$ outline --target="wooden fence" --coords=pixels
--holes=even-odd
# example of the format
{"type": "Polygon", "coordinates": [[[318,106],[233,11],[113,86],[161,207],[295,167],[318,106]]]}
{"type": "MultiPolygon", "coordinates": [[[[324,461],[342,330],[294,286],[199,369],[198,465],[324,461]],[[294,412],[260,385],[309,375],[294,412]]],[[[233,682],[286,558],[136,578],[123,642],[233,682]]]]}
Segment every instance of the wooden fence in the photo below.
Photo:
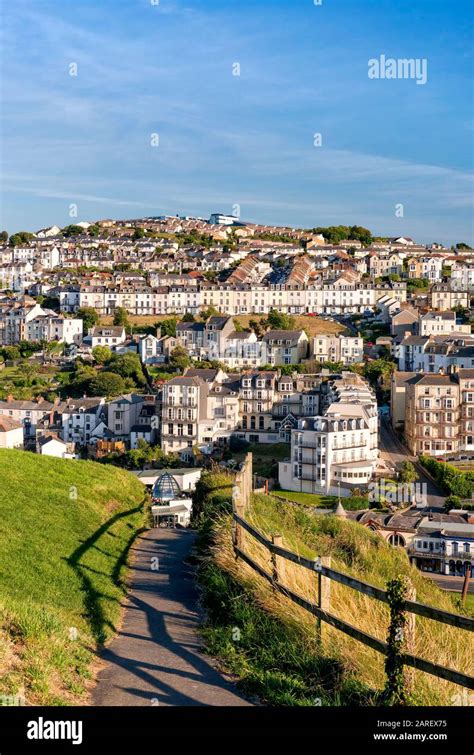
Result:
{"type": "MultiPolygon", "coordinates": [[[[270,540],[244,519],[244,508],[237,495],[234,499],[233,524],[233,542],[235,555],[272,585],[275,589],[308,612],[317,618],[319,636],[321,632],[321,622],[326,623],[385,656],[394,649],[388,643],[364,632],[330,613],[330,585],[332,580],[379,601],[389,604],[387,591],[367,583],[331,568],[330,557],[323,557],[311,560],[283,548],[281,544],[281,537],[276,535],[270,540]],[[318,605],[307,600],[282,583],[278,565],[278,558],[289,561],[318,574],[318,605]],[[268,572],[242,549],[242,531],[246,532],[267,549],[271,557],[272,572],[268,572]]],[[[405,640],[405,650],[412,650],[415,628],[415,614],[436,621],[470,632],[474,632],[474,623],[473,619],[428,606],[413,599],[404,601],[403,609],[407,616],[407,630],[405,640]]],[[[400,659],[404,666],[411,667],[470,689],[474,689],[474,677],[434,663],[414,655],[410,652],[402,652],[400,659]]]]}

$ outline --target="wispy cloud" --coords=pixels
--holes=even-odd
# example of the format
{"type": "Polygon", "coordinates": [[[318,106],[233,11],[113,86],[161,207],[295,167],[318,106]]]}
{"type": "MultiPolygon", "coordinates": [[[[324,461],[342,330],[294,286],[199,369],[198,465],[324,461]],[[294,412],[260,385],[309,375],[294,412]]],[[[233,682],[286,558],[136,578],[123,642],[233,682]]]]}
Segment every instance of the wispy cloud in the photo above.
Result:
{"type": "MultiPolygon", "coordinates": [[[[471,235],[472,163],[462,145],[472,133],[472,112],[466,112],[462,72],[457,76],[454,66],[468,68],[469,60],[450,61],[449,88],[435,74],[424,92],[396,81],[389,87],[369,82],[366,73],[368,53],[382,44],[393,49],[412,42],[415,34],[396,9],[384,10],[362,0],[356,12],[346,3],[317,10],[286,3],[258,4],[162,0],[157,8],[143,0],[99,4],[88,0],[72,4],[45,0],[40,7],[32,0],[20,0],[5,7],[2,63],[3,137],[4,224],[34,227],[55,221],[53,213],[64,213],[68,202],[79,202],[83,213],[144,212],[151,210],[206,213],[238,202],[250,218],[300,225],[353,220],[384,231],[389,223],[395,225],[394,204],[403,203],[406,209],[402,232],[428,239],[432,234],[455,241],[471,235]],[[323,131],[323,148],[313,148],[313,132],[323,131]],[[159,149],[149,146],[152,131],[160,134],[159,149]],[[69,77],[69,62],[78,62],[78,77],[69,77]],[[241,64],[241,77],[232,76],[232,63],[241,64]]],[[[437,29],[424,20],[423,39],[436,73],[437,29]]],[[[456,40],[455,49],[464,57],[460,29],[445,24],[446,40],[456,40]]]]}

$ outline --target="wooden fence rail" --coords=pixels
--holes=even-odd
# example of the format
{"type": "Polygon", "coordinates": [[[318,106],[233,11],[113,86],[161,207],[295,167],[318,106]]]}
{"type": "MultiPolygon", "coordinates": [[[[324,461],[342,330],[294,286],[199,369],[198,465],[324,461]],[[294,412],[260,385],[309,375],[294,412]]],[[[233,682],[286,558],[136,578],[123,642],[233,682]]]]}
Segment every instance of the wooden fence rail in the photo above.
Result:
{"type": "MultiPolygon", "coordinates": [[[[321,577],[335,581],[381,602],[389,603],[386,591],[331,568],[323,563],[323,559],[310,560],[280,546],[281,538],[275,537],[273,541],[269,539],[243,518],[241,509],[237,514],[234,508],[233,518],[234,522],[234,551],[237,556],[262,577],[272,584],[274,588],[322,622],[326,623],[386,656],[389,650],[388,644],[360,630],[328,612],[329,600],[321,603],[321,577]],[[316,605],[294,592],[278,579],[277,557],[287,560],[318,574],[320,581],[320,604],[316,605]],[[242,550],[241,528],[268,550],[272,559],[272,573],[268,572],[242,550]]],[[[410,653],[402,653],[403,664],[470,689],[474,689],[474,677],[434,663],[418,657],[410,653]]],[[[405,600],[404,609],[407,613],[421,616],[471,632],[474,632],[474,620],[420,603],[414,600],[405,600]]]]}

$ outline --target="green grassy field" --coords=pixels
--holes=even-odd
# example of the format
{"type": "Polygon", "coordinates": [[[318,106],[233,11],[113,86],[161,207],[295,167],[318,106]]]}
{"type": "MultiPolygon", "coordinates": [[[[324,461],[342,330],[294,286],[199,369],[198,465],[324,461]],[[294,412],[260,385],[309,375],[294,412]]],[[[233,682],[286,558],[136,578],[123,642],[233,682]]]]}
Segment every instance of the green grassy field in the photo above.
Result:
{"type": "Polygon", "coordinates": [[[73,704],[84,701],[96,649],[116,631],[120,615],[128,550],[145,523],[144,488],[135,477],[121,470],[92,462],[72,461],[40,457],[27,452],[0,450],[0,695],[13,695],[22,690],[28,704],[73,704]]]}
{"type": "Polygon", "coordinates": [[[337,501],[337,496],[326,496],[307,493],[303,493],[291,491],[277,490],[270,491],[273,496],[305,505],[305,506],[332,509],[337,501]]]}
{"type": "Polygon", "coordinates": [[[42,365],[35,362],[33,374],[29,374],[25,369],[25,364],[29,370],[32,364],[25,361],[25,363],[10,367],[6,367],[0,371],[0,400],[5,400],[9,394],[19,400],[27,400],[39,395],[43,395],[49,391],[57,391],[60,387],[68,382],[70,373],[60,371],[57,365],[51,364],[42,365]]]}
{"type": "Polygon", "coordinates": [[[245,451],[233,453],[233,458],[241,463],[249,451],[253,454],[253,469],[254,473],[260,476],[268,478],[277,473],[277,462],[290,456],[290,445],[285,443],[263,444],[251,444],[245,451]]]}
{"type": "Polygon", "coordinates": [[[464,606],[470,614],[474,614],[474,594],[470,593],[468,594],[467,594],[465,599],[464,606]]]}

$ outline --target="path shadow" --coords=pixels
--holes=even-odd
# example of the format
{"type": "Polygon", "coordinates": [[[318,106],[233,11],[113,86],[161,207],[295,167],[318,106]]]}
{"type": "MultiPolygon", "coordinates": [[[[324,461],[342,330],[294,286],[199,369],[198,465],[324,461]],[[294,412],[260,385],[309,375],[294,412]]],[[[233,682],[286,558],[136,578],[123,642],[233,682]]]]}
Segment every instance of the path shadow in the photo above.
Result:
{"type": "MultiPolygon", "coordinates": [[[[84,601],[85,614],[96,642],[101,645],[105,640],[107,635],[107,627],[111,632],[116,633],[116,628],[110,620],[106,618],[102,606],[102,600],[109,600],[120,602],[118,598],[109,596],[95,588],[93,581],[87,572],[103,573],[105,577],[106,572],[100,572],[80,562],[90,549],[94,548],[111,557],[116,557],[99,548],[96,544],[104,534],[110,534],[110,528],[117,522],[143,510],[146,500],[145,496],[141,503],[137,506],[115,514],[103,523],[90,537],[83,541],[69,557],[65,559],[67,564],[72,568],[78,577],[85,596],[84,601]]],[[[114,566],[110,576],[113,583],[125,593],[125,589],[120,577],[120,573],[123,567],[127,562],[128,555],[133,544],[137,537],[147,529],[141,528],[132,533],[123,550],[119,555],[114,566]]]]}

